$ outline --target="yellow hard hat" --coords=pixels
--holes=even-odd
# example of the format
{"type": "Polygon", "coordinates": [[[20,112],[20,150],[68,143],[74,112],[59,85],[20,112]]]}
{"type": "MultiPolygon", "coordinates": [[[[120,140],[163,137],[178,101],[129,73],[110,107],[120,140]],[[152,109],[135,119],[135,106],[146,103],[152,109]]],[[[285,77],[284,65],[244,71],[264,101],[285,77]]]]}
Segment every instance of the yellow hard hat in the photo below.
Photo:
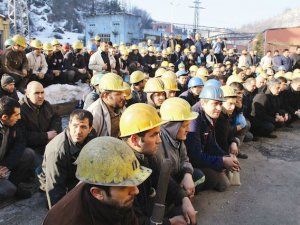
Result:
{"type": "Polygon", "coordinates": [[[172,71],[166,71],[162,74],[161,78],[163,78],[161,79],[168,78],[172,79],[176,81],[177,79],[177,78],[176,74],[172,71]]]}
{"type": "Polygon", "coordinates": [[[75,49],[83,49],[84,47],[83,43],[81,42],[83,41],[77,40],[74,42],[73,41],[72,48],[75,49]]]}
{"type": "Polygon", "coordinates": [[[141,71],[134,71],[130,76],[130,83],[133,84],[137,83],[147,78],[147,76],[141,71]]]}
{"type": "Polygon", "coordinates": [[[169,65],[168,61],[164,61],[161,63],[161,67],[163,67],[167,68],[169,65]]]}
{"type": "Polygon", "coordinates": [[[124,95],[126,100],[128,100],[132,99],[131,88],[129,84],[125,82],[123,82],[123,86],[125,90],[124,91],[124,95]]]}
{"type": "Polygon", "coordinates": [[[275,79],[278,79],[280,77],[285,77],[285,74],[280,72],[281,73],[277,72],[274,76],[275,79]]]}
{"type": "Polygon", "coordinates": [[[14,35],[12,39],[16,46],[17,45],[18,45],[24,48],[28,47],[26,45],[26,40],[24,36],[17,34],[19,35],[14,35]]]}
{"type": "Polygon", "coordinates": [[[178,87],[177,86],[177,81],[171,78],[164,78],[162,79],[164,86],[164,90],[167,91],[179,91],[178,87]]]}
{"type": "Polygon", "coordinates": [[[169,47],[165,50],[167,51],[167,55],[173,54],[171,53],[173,52],[171,47],[169,47]]]}
{"type": "Polygon", "coordinates": [[[165,48],[163,51],[162,49],[162,54],[167,55],[168,55],[168,52],[165,48]]]}
{"type": "Polygon", "coordinates": [[[197,46],[193,45],[191,46],[190,47],[191,51],[193,48],[195,51],[196,47],[197,46]]]}
{"type": "Polygon", "coordinates": [[[228,97],[237,97],[237,95],[234,89],[231,87],[227,85],[223,86],[221,86],[221,88],[223,92],[225,98],[228,97]]]}
{"type": "Polygon", "coordinates": [[[168,67],[171,68],[169,67],[174,67],[176,66],[172,63],[169,63],[168,67]]]}
{"type": "Polygon", "coordinates": [[[207,42],[211,41],[211,39],[209,37],[205,40],[207,40],[207,42]]]}
{"type": "Polygon", "coordinates": [[[105,75],[103,74],[96,74],[92,76],[91,81],[91,85],[95,86],[99,85],[101,78],[105,75]]]}
{"type": "Polygon", "coordinates": [[[96,35],[94,39],[96,40],[94,41],[100,41],[101,39],[102,38],[98,35],[96,35]]]}
{"type": "Polygon", "coordinates": [[[232,83],[235,82],[239,83],[243,83],[244,82],[239,76],[235,75],[230,75],[232,76],[229,76],[226,82],[226,86],[227,84],[228,86],[232,83]]]}
{"type": "Polygon", "coordinates": [[[185,52],[183,53],[187,55],[190,51],[188,48],[185,48],[183,52],[185,52]]]}
{"type": "Polygon", "coordinates": [[[121,50],[120,52],[122,56],[128,56],[129,54],[127,50],[125,49],[126,50],[121,50]]]}
{"type": "Polygon", "coordinates": [[[126,109],[125,110],[121,116],[120,121],[120,130],[121,136],[119,137],[125,137],[129,136],[133,134],[137,134],[144,131],[150,130],[163,124],[167,122],[166,121],[162,121],[158,114],[156,109],[154,107],[144,103],[137,103],[132,105],[126,109]]]}
{"type": "Polygon", "coordinates": [[[185,100],[181,98],[177,97],[173,97],[168,99],[163,102],[160,109],[160,113],[162,120],[169,121],[182,121],[193,120],[197,118],[198,117],[198,113],[197,112],[193,112],[191,107],[189,103],[185,100]]]}
{"type": "Polygon", "coordinates": [[[146,180],[151,175],[151,169],[141,166],[132,149],[124,142],[116,138],[107,136],[105,137],[97,137],[86,144],[81,151],[75,163],[77,165],[76,176],[79,180],[90,184],[106,186],[137,186],[146,180]]]}
{"type": "Polygon", "coordinates": [[[46,51],[53,51],[53,48],[51,43],[47,42],[43,44],[43,50],[46,51]]]}
{"type": "Polygon", "coordinates": [[[127,49],[125,45],[120,45],[119,50],[122,51],[126,50],[127,52],[127,49]]]}
{"type": "Polygon", "coordinates": [[[296,78],[300,78],[300,73],[296,73],[294,74],[293,74],[292,78],[295,79],[296,78]]]}
{"type": "Polygon", "coordinates": [[[284,77],[288,80],[290,80],[290,82],[293,78],[293,73],[289,72],[288,72],[286,73],[285,73],[284,77]]]}
{"type": "Polygon", "coordinates": [[[190,72],[197,72],[199,68],[195,65],[192,65],[189,69],[190,72]]]}
{"type": "Polygon", "coordinates": [[[52,47],[53,46],[58,45],[60,45],[60,43],[57,39],[53,39],[51,42],[52,47]]]}
{"type": "Polygon", "coordinates": [[[150,78],[146,83],[144,88],[144,92],[149,93],[160,92],[164,92],[164,86],[162,80],[158,78],[150,78]]]}
{"type": "Polygon", "coordinates": [[[43,47],[43,45],[41,41],[37,39],[34,40],[30,43],[31,47],[38,49],[42,49],[43,47]]]}
{"type": "Polygon", "coordinates": [[[200,37],[202,36],[198,33],[196,33],[195,37],[200,37]]]}
{"type": "Polygon", "coordinates": [[[155,52],[155,48],[153,46],[149,46],[151,47],[148,47],[148,52],[155,52]]]}
{"type": "Polygon", "coordinates": [[[163,68],[161,67],[157,69],[155,73],[155,77],[161,77],[164,72],[165,72],[167,71],[163,68]]]}
{"type": "Polygon", "coordinates": [[[138,50],[138,46],[134,44],[134,45],[131,46],[131,50],[138,50]]]}
{"type": "Polygon", "coordinates": [[[146,54],[147,53],[146,49],[142,48],[141,50],[140,48],[140,54],[146,54]]]}
{"type": "Polygon", "coordinates": [[[113,45],[114,48],[118,48],[120,46],[116,43],[114,44],[113,45]]]}
{"type": "Polygon", "coordinates": [[[197,70],[196,76],[208,76],[208,72],[206,68],[202,67],[197,70]]]}
{"type": "Polygon", "coordinates": [[[260,67],[257,67],[255,72],[258,74],[259,74],[263,72],[264,72],[262,67],[258,66],[260,67]]]}
{"type": "Polygon", "coordinates": [[[168,36],[168,34],[164,34],[164,37],[167,38],[168,36]]]}
{"type": "Polygon", "coordinates": [[[106,73],[108,74],[104,74],[100,80],[99,84],[99,88],[100,92],[105,91],[124,91],[125,89],[123,86],[123,79],[118,75],[114,73],[106,73]]]}
{"type": "Polygon", "coordinates": [[[264,72],[262,72],[258,75],[261,77],[265,79],[268,79],[268,77],[266,73],[264,72]]]}
{"type": "Polygon", "coordinates": [[[235,53],[234,52],[234,50],[233,49],[229,49],[228,53],[231,54],[235,53]]]}
{"type": "Polygon", "coordinates": [[[175,37],[180,40],[182,37],[183,36],[179,34],[175,37]]]}

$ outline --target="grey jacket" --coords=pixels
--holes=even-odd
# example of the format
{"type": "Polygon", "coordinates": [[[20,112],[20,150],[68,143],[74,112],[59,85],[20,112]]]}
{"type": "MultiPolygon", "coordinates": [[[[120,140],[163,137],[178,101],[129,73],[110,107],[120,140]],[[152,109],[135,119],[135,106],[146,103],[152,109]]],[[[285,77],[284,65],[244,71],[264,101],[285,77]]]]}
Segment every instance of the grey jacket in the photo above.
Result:
{"type": "Polygon", "coordinates": [[[189,161],[189,159],[187,155],[187,152],[186,147],[183,141],[180,141],[176,140],[176,136],[182,124],[182,122],[169,122],[161,126],[161,136],[162,142],[159,147],[157,154],[161,159],[165,158],[169,158],[172,162],[173,167],[172,168],[171,174],[176,180],[183,177],[185,173],[189,173],[192,174],[193,172],[193,167],[189,161]]]}

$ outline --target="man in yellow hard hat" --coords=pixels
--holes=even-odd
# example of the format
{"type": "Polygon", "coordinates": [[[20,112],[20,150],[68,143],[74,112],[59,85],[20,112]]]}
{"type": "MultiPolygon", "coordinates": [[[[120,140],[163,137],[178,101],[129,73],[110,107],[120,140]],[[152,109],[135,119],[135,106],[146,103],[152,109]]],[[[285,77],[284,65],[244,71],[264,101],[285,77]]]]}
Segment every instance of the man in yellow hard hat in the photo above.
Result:
{"type": "Polygon", "coordinates": [[[146,82],[147,76],[141,71],[134,71],[130,76],[130,82],[132,85],[132,94],[133,98],[136,103],[146,103],[147,101],[147,95],[144,91],[144,89],[146,82]]]}
{"type": "Polygon", "coordinates": [[[196,119],[198,115],[198,113],[192,111],[191,107],[188,102],[181,98],[176,97],[168,99],[162,104],[161,108],[160,113],[162,120],[169,121],[161,126],[161,130],[160,134],[162,141],[159,147],[158,152],[159,158],[169,158],[172,162],[172,166],[171,175],[184,189],[189,197],[191,198],[198,193],[203,185],[205,178],[203,172],[199,169],[194,169],[189,160],[184,142],[186,138],[189,131],[189,127],[190,121],[196,119]]]}
{"type": "Polygon", "coordinates": [[[98,51],[91,56],[90,58],[89,65],[88,64],[89,69],[93,70],[93,75],[100,73],[104,73],[111,72],[115,71],[116,67],[116,61],[112,54],[109,51],[109,46],[107,42],[101,42],[100,47],[98,47],[98,51]]]}
{"type": "Polygon", "coordinates": [[[154,107],[158,110],[163,102],[164,101],[166,100],[166,93],[164,89],[164,85],[162,80],[158,78],[150,78],[146,83],[145,85],[144,92],[148,93],[147,94],[147,104],[148,104],[154,107]]]}
{"type": "Polygon", "coordinates": [[[83,55],[82,56],[84,45],[83,47],[83,43],[79,40],[78,40],[73,43],[72,47],[72,51],[67,52],[64,57],[64,67],[68,83],[73,84],[81,79],[83,81],[81,82],[86,82],[89,77],[89,76],[83,55]]]}
{"type": "MultiPolygon", "coordinates": [[[[160,163],[156,155],[155,155],[161,142],[160,135],[160,126],[166,122],[161,120],[155,108],[147,104],[138,103],[133,105],[132,105],[125,110],[121,117],[120,124],[121,138],[130,146],[138,159],[141,165],[151,168],[153,172],[149,179],[139,186],[140,190],[140,194],[136,198],[134,202],[136,212],[138,216],[140,224],[149,224],[152,211],[153,203],[152,203],[154,199],[158,181],[158,172],[160,168],[160,163]]],[[[166,203],[166,212],[169,212],[170,205],[174,204],[178,206],[173,209],[177,209],[180,211],[175,212],[176,210],[165,214],[164,217],[163,224],[196,224],[196,214],[190,200],[183,189],[170,177],[166,203]]]]}
{"type": "Polygon", "coordinates": [[[24,37],[20,35],[15,35],[12,39],[14,44],[10,48],[6,49],[2,57],[2,68],[3,72],[11,76],[15,79],[17,89],[22,92],[24,93],[24,90],[26,85],[28,81],[28,61],[25,54],[25,50],[26,46],[27,46],[25,37],[24,37]]]}
{"type": "Polygon", "coordinates": [[[26,54],[26,56],[28,60],[29,76],[29,80],[32,81],[37,81],[43,84],[44,87],[51,85],[53,80],[53,75],[49,73],[47,73],[48,69],[48,65],[46,61],[45,56],[46,55],[42,54],[43,45],[40,40],[36,39],[31,42],[31,46],[32,50],[31,52],[26,54]]]}
{"type": "Polygon", "coordinates": [[[151,170],[145,167],[142,167],[132,151],[128,145],[120,140],[110,137],[98,137],[87,144],[81,151],[76,161],[77,167],[76,172],[76,176],[81,182],[49,211],[43,223],[45,225],[50,225],[54,224],[61,225],[69,224],[76,225],[89,225],[93,224],[104,225],[113,225],[117,224],[132,225],[138,225],[138,221],[136,216],[132,209],[134,199],[139,192],[138,185],[140,185],[151,175],[151,170]]]}
{"type": "Polygon", "coordinates": [[[42,167],[42,171],[39,175],[39,179],[41,184],[40,188],[46,192],[47,199],[49,208],[53,207],[59,200],[75,187],[78,182],[78,180],[75,175],[76,167],[74,164],[83,146],[96,136],[92,131],[93,117],[89,111],[78,109],[71,113],[68,127],[49,142],[46,147],[42,167]]]}
{"type": "Polygon", "coordinates": [[[93,126],[98,136],[108,136],[119,137],[119,122],[122,110],[125,104],[124,89],[123,82],[122,78],[118,75],[113,73],[107,73],[100,79],[99,84],[99,89],[100,95],[99,99],[90,105],[87,109],[89,111],[93,114],[94,118],[93,122],[93,126]]]}

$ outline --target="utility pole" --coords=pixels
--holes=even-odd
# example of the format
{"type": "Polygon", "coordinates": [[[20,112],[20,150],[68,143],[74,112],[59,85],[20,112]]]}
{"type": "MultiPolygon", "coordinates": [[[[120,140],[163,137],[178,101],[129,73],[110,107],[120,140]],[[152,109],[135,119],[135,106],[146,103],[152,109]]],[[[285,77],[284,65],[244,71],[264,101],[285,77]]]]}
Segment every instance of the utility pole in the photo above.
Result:
{"type": "Polygon", "coordinates": [[[30,38],[29,21],[29,13],[28,9],[27,0],[8,0],[8,16],[10,24],[10,33],[13,34],[21,34],[27,38],[28,39],[30,38]]]}
{"type": "Polygon", "coordinates": [[[200,6],[201,3],[200,0],[196,0],[192,3],[194,3],[194,6],[190,6],[190,8],[194,8],[194,17],[193,30],[193,34],[197,34],[195,33],[198,32],[199,29],[197,28],[200,26],[199,17],[199,13],[200,9],[206,9],[200,6]]]}

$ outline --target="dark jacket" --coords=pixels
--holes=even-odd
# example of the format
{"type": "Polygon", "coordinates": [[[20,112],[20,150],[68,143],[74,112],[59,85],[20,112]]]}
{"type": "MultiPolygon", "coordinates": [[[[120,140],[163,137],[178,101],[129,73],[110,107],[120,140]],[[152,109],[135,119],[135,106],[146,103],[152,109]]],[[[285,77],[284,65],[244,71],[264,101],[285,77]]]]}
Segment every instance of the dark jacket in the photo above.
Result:
{"type": "Polygon", "coordinates": [[[234,142],[238,144],[234,134],[234,129],[232,125],[231,124],[231,119],[226,112],[227,111],[223,108],[222,112],[220,116],[217,120],[215,126],[216,140],[219,146],[228,154],[230,153],[229,150],[230,145],[234,142]]]}
{"type": "MultiPolygon", "coordinates": [[[[152,169],[152,173],[148,179],[138,186],[140,192],[136,197],[134,201],[134,209],[137,216],[139,220],[139,225],[150,225],[150,219],[152,212],[155,196],[153,196],[157,187],[158,180],[159,176],[160,164],[158,160],[159,158],[155,156],[147,156],[142,154],[135,151],[135,154],[141,165],[146,167],[152,169]]],[[[174,203],[176,207],[181,204],[183,198],[187,196],[185,192],[171,177],[168,184],[168,187],[166,201],[170,204],[174,203]]],[[[170,225],[170,222],[168,218],[163,219],[163,225],[170,225]]]]}
{"type": "Polygon", "coordinates": [[[48,142],[48,138],[47,131],[55,131],[59,134],[62,130],[61,118],[55,114],[49,102],[45,100],[43,104],[39,107],[34,105],[25,95],[21,102],[21,112],[22,120],[24,124],[26,133],[27,146],[40,152],[43,153],[48,142]]]}
{"type": "Polygon", "coordinates": [[[279,114],[284,116],[285,112],[286,112],[282,106],[283,106],[280,98],[281,97],[272,95],[272,94],[268,88],[265,93],[259,93],[254,97],[252,105],[251,116],[256,118],[254,119],[256,119],[267,122],[270,122],[274,124],[276,123],[275,120],[276,113],[280,113],[279,114]]]}
{"type": "Polygon", "coordinates": [[[98,99],[99,99],[99,94],[95,91],[97,90],[94,90],[92,91],[85,97],[83,109],[87,109],[90,105],[98,99]]]}
{"type": "Polygon", "coordinates": [[[46,180],[40,180],[45,183],[46,192],[49,206],[53,206],[57,202],[69,191],[74,188],[78,181],[76,177],[75,178],[76,166],[74,164],[81,150],[85,144],[95,137],[95,134],[91,132],[82,145],[77,144],[73,142],[70,136],[68,127],[63,132],[58,135],[52,140],[49,143],[46,147],[42,168],[46,178],[46,180]]]}
{"type": "Polygon", "coordinates": [[[257,90],[254,90],[254,92],[250,92],[246,89],[244,89],[243,100],[242,99],[243,103],[243,113],[245,117],[245,118],[249,119],[250,117],[252,105],[253,99],[256,94],[257,90]]]}
{"type": "Polygon", "coordinates": [[[13,98],[18,101],[19,101],[19,98],[17,94],[16,89],[13,91],[13,93],[8,92],[1,87],[0,88],[0,98],[4,96],[7,96],[13,98]]]}
{"type": "Polygon", "coordinates": [[[287,90],[281,93],[280,92],[280,96],[282,100],[283,103],[284,101],[284,106],[285,110],[293,116],[295,116],[295,112],[299,109],[300,109],[300,91],[295,91],[290,85],[287,90]]]}
{"type": "Polygon", "coordinates": [[[141,66],[143,63],[143,59],[140,53],[134,54],[132,51],[130,54],[129,52],[128,61],[129,65],[132,63],[139,63],[141,66]]]}
{"type": "Polygon", "coordinates": [[[26,146],[26,142],[24,136],[24,129],[21,122],[17,122],[17,124],[12,127],[8,127],[4,126],[0,121],[0,144],[2,145],[3,143],[3,131],[9,129],[9,135],[8,133],[6,148],[5,147],[5,146],[1,146],[0,148],[3,147],[6,149],[4,156],[0,161],[0,165],[2,166],[6,166],[9,170],[13,170],[18,164],[18,163],[24,152],[24,150],[26,146]]]}
{"type": "Polygon", "coordinates": [[[85,59],[84,59],[83,55],[79,54],[75,54],[73,51],[69,51],[71,52],[66,53],[64,57],[63,68],[65,70],[72,70],[76,72],[79,72],[78,68],[79,69],[87,69],[87,67],[85,63],[85,59]]]}
{"type": "Polygon", "coordinates": [[[48,70],[50,71],[57,70],[61,71],[62,70],[64,57],[62,53],[60,52],[62,51],[57,51],[59,52],[54,52],[52,56],[48,56],[48,55],[45,56],[47,64],[48,64],[48,70]]]}
{"type": "Polygon", "coordinates": [[[21,52],[15,51],[11,48],[8,48],[4,53],[2,56],[2,72],[5,73],[6,73],[12,76],[16,79],[16,83],[23,77],[22,72],[23,68],[24,69],[28,70],[28,62],[25,52],[21,52]]]}
{"type": "Polygon", "coordinates": [[[180,91],[176,91],[176,97],[180,96],[182,93],[188,90],[188,85],[187,84],[183,85],[178,82],[177,81],[177,86],[179,90],[180,91]]]}
{"type": "Polygon", "coordinates": [[[176,140],[176,136],[182,124],[182,122],[169,122],[161,126],[161,138],[162,142],[159,147],[157,154],[162,161],[165,157],[171,160],[172,164],[171,176],[177,181],[181,180],[186,173],[194,174],[193,173],[193,168],[191,164],[187,155],[187,152],[186,147],[183,141],[180,141],[176,140]]]}
{"type": "Polygon", "coordinates": [[[223,163],[223,156],[228,154],[217,144],[215,134],[215,126],[213,121],[206,115],[199,102],[192,107],[192,111],[200,113],[196,119],[191,121],[190,127],[190,131],[187,136],[187,140],[185,142],[187,149],[188,155],[193,166],[199,168],[209,168],[217,170],[221,170],[224,168],[223,163]]]}
{"type": "Polygon", "coordinates": [[[88,186],[84,183],[80,183],[69,193],[49,211],[42,225],[110,225],[138,225],[137,219],[133,211],[134,210],[130,210],[120,209],[110,205],[105,204],[94,198],[90,193],[88,186]]]}
{"type": "Polygon", "coordinates": [[[185,91],[179,95],[179,97],[184,99],[192,106],[198,102],[199,100],[199,96],[195,96],[191,91],[189,88],[187,91],[185,91]]]}

